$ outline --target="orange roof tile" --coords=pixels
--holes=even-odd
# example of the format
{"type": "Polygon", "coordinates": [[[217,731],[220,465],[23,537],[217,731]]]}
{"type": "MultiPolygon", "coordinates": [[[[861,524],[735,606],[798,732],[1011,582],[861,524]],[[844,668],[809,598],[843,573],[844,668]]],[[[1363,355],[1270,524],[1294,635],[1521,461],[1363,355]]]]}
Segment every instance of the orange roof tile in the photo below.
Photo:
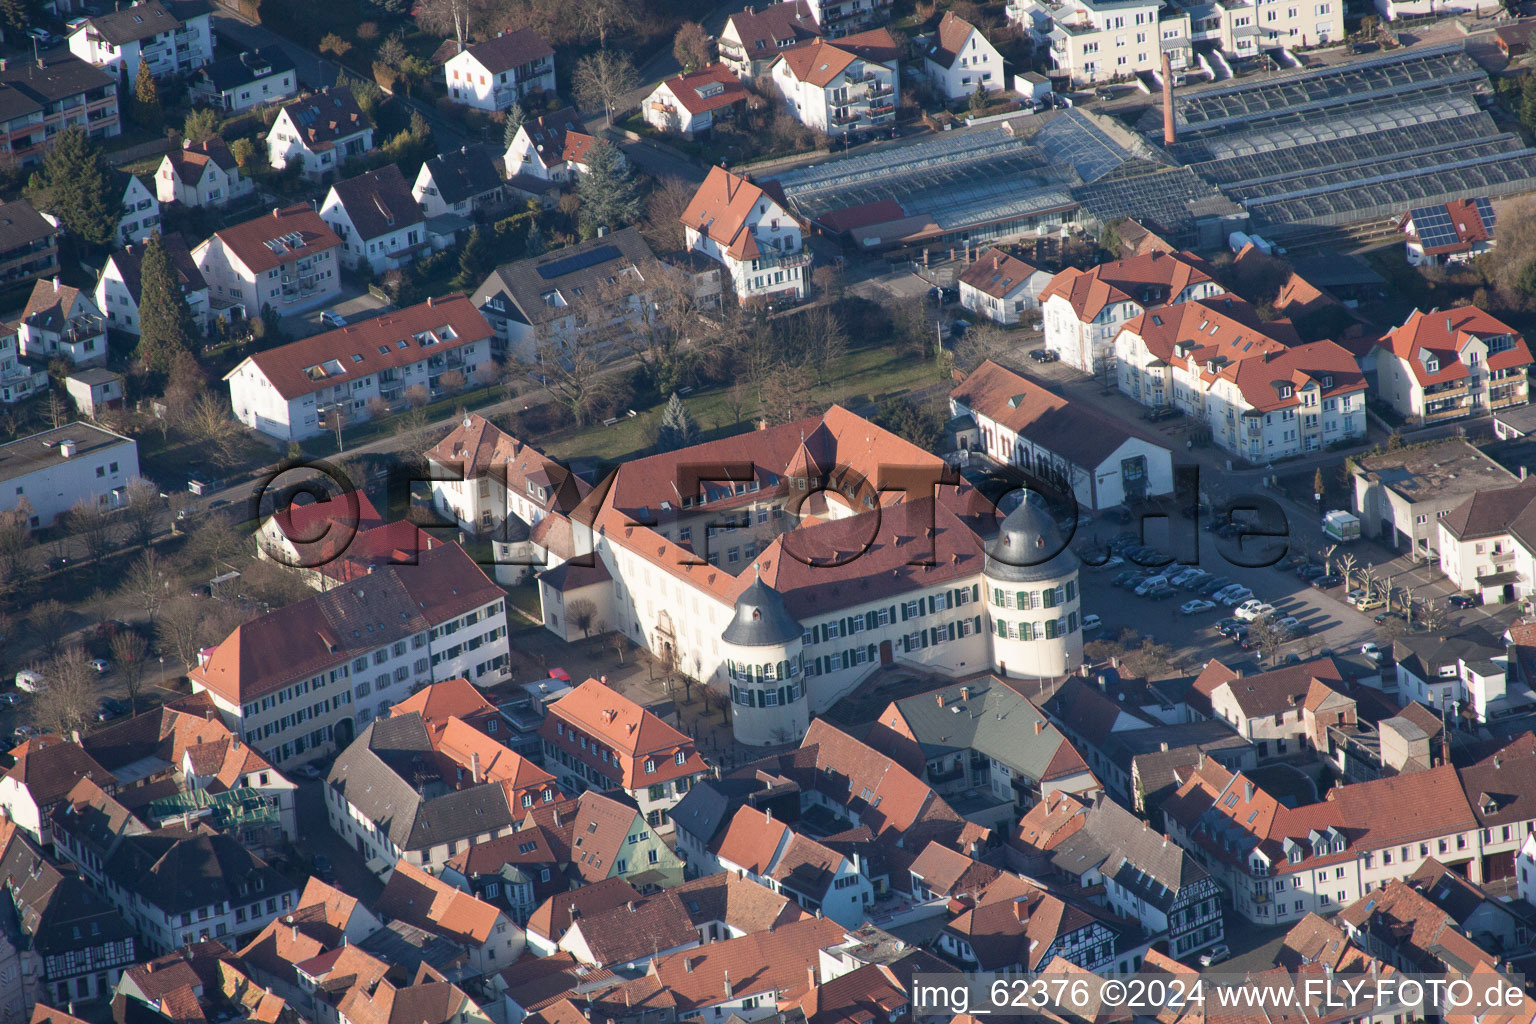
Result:
{"type": "Polygon", "coordinates": [[[693,741],[638,704],[595,679],[588,679],[552,705],[540,732],[547,740],[556,741],[555,721],[560,721],[575,727],[609,748],[617,757],[621,788],[631,789],[705,771],[708,767],[693,746],[693,741]],[[645,772],[646,760],[655,761],[654,772],[645,772]],[[678,755],[682,755],[683,763],[677,764],[678,755]]]}
{"type": "Polygon", "coordinates": [[[1107,305],[1117,302],[1133,302],[1145,308],[1167,304],[1192,285],[1214,280],[1203,260],[1189,252],[1169,253],[1154,251],[1126,259],[1100,265],[1087,270],[1065,269],[1054,278],[1041,295],[1042,303],[1055,296],[1067,298],[1081,322],[1091,322],[1107,305]]]}
{"type": "Polygon", "coordinates": [[[1475,339],[1485,340],[1497,336],[1509,336],[1513,343],[1510,348],[1487,357],[1487,367],[1494,370],[1528,366],[1533,360],[1524,337],[1512,327],[1478,307],[1467,305],[1448,310],[1425,313],[1415,310],[1404,323],[1381,338],[1378,345],[1407,364],[1419,384],[1426,386],[1469,377],[1472,369],[1461,360],[1461,352],[1475,339]],[[1432,360],[1436,366],[1435,372],[1429,369],[1432,360]]]}
{"type": "Polygon", "coordinates": [[[704,182],[697,190],[681,218],[685,226],[697,230],[713,240],[737,260],[754,258],[761,255],[754,236],[748,227],[751,211],[764,196],[763,190],[742,177],[733,174],[721,167],[712,167],[704,182]]]}
{"type": "Polygon", "coordinates": [[[810,918],[767,931],[707,944],[696,949],[669,955],[652,961],[649,972],[672,992],[681,1010],[694,1011],[725,1002],[727,984],[737,999],[753,994],[771,994],[781,1000],[799,995],[809,989],[807,970],[819,966],[820,949],[844,940],[845,930],[829,918],[810,918]]]}
{"type": "Polygon", "coordinates": [[[381,913],[432,932],[444,935],[471,947],[481,946],[489,940],[502,915],[497,908],[432,876],[401,858],[396,865],[383,891],[375,902],[375,909],[381,913]]]}

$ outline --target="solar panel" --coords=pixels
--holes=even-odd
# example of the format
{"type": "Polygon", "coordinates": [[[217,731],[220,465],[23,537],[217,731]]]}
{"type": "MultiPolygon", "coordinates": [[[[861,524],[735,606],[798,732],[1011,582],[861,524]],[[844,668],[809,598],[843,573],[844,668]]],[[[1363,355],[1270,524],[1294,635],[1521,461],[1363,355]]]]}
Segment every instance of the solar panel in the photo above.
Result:
{"type": "Polygon", "coordinates": [[[1475,205],[1486,231],[1490,236],[1493,234],[1496,222],[1496,215],[1490,199],[1486,197],[1479,197],[1474,200],[1475,205]]]}
{"type": "Polygon", "coordinates": [[[614,245],[602,245],[583,253],[579,253],[539,266],[536,273],[544,280],[554,280],[603,263],[622,258],[622,252],[614,245]]]}
{"type": "Polygon", "coordinates": [[[1411,210],[1410,216],[1421,243],[1427,248],[1456,244],[1459,237],[1451,218],[1444,205],[1411,210]]]}

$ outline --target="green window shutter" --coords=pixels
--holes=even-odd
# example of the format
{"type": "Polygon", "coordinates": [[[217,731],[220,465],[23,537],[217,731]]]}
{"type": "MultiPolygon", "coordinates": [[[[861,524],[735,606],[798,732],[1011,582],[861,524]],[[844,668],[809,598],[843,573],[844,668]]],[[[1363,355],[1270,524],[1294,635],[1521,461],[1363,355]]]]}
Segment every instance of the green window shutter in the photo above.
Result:
{"type": "Polygon", "coordinates": [[[904,602],[901,607],[901,621],[907,621],[908,617],[908,605],[904,602]]]}
{"type": "Polygon", "coordinates": [[[1005,638],[1007,634],[1007,631],[1005,622],[1001,620],[995,620],[994,623],[996,637],[1005,638]]]}

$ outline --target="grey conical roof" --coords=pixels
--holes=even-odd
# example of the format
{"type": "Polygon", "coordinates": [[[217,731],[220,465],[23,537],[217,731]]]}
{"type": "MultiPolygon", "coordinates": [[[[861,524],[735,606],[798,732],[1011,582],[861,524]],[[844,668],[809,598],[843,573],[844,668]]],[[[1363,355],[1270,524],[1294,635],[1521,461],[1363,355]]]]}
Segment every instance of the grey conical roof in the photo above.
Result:
{"type": "Polygon", "coordinates": [[[803,627],[787,610],[782,595],[759,578],[740,594],[735,605],[735,616],[723,633],[724,642],[742,646],[781,646],[799,639],[803,633],[803,627]]]}
{"type": "Polygon", "coordinates": [[[1079,560],[1067,545],[1043,498],[1036,492],[1026,491],[1023,502],[1004,518],[996,538],[987,545],[984,572],[988,578],[1006,582],[1033,582],[1061,578],[1078,570],[1079,560]]]}

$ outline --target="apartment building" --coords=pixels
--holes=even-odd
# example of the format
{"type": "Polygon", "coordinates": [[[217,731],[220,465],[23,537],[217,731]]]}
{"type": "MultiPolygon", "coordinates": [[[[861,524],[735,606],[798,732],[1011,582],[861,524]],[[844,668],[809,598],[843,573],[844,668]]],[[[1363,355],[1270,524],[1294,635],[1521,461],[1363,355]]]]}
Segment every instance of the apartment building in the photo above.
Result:
{"type": "Polygon", "coordinates": [[[302,204],[273,210],[271,214],[218,231],[192,251],[193,259],[208,286],[213,307],[240,305],[253,317],[269,308],[282,315],[309,309],[331,300],[340,293],[340,240],[311,207],[302,204]]]}
{"type": "Polygon", "coordinates": [[[300,440],[335,428],[336,416],[343,424],[367,421],[379,402],[396,409],[406,400],[406,390],[419,388],[434,397],[478,380],[491,361],[491,327],[465,296],[452,295],[440,300],[430,298],[424,303],[249,356],[227,374],[234,415],[245,425],[282,440],[300,440]]]}
{"type": "Polygon", "coordinates": [[[692,786],[710,772],[691,740],[646,709],[591,678],[551,705],[540,729],[546,763],[568,790],[576,794],[590,787],[623,790],[636,803],[649,825],[663,835],[673,832],[669,813],[692,786]]]}
{"type": "Polygon", "coordinates": [[[530,28],[503,33],[492,39],[465,48],[447,60],[443,67],[449,95],[454,101],[485,111],[504,111],[523,98],[556,89],[554,51],[540,35],[530,28]]]}
{"type": "Polygon", "coordinates": [[[1150,310],[1123,324],[1115,338],[1114,351],[1120,391],[1148,409],[1173,408],[1210,428],[1212,440],[1226,451],[1255,463],[1321,450],[1365,436],[1364,402],[1367,382],[1352,354],[1331,340],[1301,344],[1288,322],[1264,322],[1250,304],[1227,295],[1150,310]]]}
{"type": "Polygon", "coordinates": [[[787,0],[754,10],[749,9],[730,15],[717,41],[717,47],[722,63],[732,70],[741,82],[750,84],[766,71],[782,50],[821,37],[821,28],[808,0],[787,0]]]}
{"type": "Polygon", "coordinates": [[[923,52],[925,74],[941,97],[950,102],[967,100],[979,91],[990,93],[1007,89],[1002,55],[977,27],[949,10],[923,52]]]}
{"type": "Polygon", "coordinates": [[[1121,327],[1151,308],[1208,298],[1223,292],[1200,257],[1185,253],[1154,252],[1085,269],[1067,268],[1057,274],[1039,295],[1043,321],[1045,347],[1068,365],[1089,374],[1114,370],[1114,344],[1121,327]]]}
{"type": "Polygon", "coordinates": [[[591,489],[586,482],[530,444],[502,431],[479,414],[467,414],[464,420],[424,455],[433,470],[432,497],[434,507],[472,533],[497,532],[510,516],[532,528],[550,513],[570,515],[591,489]]]}
{"type": "Polygon", "coordinates": [[[1437,541],[1435,545],[1441,570],[1459,591],[1477,594],[1484,603],[1503,603],[1528,597],[1536,580],[1536,480],[1522,480],[1516,485],[1477,490],[1436,519],[1437,541]]]}
{"type": "MultiPolygon", "coordinates": [[[[93,296],[97,308],[104,312],[108,329],[138,335],[140,331],[141,272],[143,249],[134,245],[109,254],[99,276],[93,296]]],[[[194,320],[202,329],[207,330],[211,320],[209,289],[182,235],[177,232],[162,237],[161,242],[171,263],[178,284],[194,320]]]]}
{"type": "Polygon", "coordinates": [[[389,567],[261,616],[237,628],[204,655],[189,674],[195,692],[208,692],[229,727],[279,768],[346,747],[366,724],[420,684],[455,677],[486,681],[501,678],[508,665],[504,594],[457,545],[443,545],[419,553],[414,564],[389,567]]]}
{"type": "Polygon", "coordinates": [[[49,387],[49,378],[45,370],[21,358],[17,331],[13,329],[0,331],[0,403],[9,404],[21,401],[49,387]]]}
{"type": "Polygon", "coordinates": [[[827,37],[841,37],[857,33],[876,26],[888,20],[894,0],[807,0],[807,4],[814,19],[827,37]]]}
{"type": "MultiPolygon", "coordinates": [[[[1404,448],[1356,457],[1352,473],[1353,507],[1361,519],[1361,532],[1399,550],[1410,550],[1416,559],[1438,559],[1439,521],[1478,491],[1503,489],[1516,484],[1520,478],[1461,437],[1452,436],[1404,448]]],[[[1501,582],[1516,582],[1511,577],[1501,582]]]]}
{"type": "Polygon", "coordinates": [[[392,164],[333,184],[320,206],[320,216],[342,241],[341,259],[344,266],[376,274],[405,266],[433,249],[426,228],[424,215],[399,167],[392,164]]]}
{"type": "Polygon", "coordinates": [[[4,102],[0,114],[0,154],[22,166],[39,163],[57,133],[71,126],[83,127],[96,142],[121,134],[120,112],[115,77],[68,52],[56,50],[33,59],[0,58],[0,96],[4,102]]]}
{"type": "Polygon", "coordinates": [[[107,358],[107,342],[105,321],[89,292],[63,285],[56,276],[50,281],[38,281],[34,286],[17,325],[18,344],[22,356],[44,363],[59,357],[77,366],[102,364],[107,358]]]}
{"type": "Polygon", "coordinates": [[[374,903],[374,908],[388,919],[405,923],[456,944],[466,951],[470,975],[489,975],[509,965],[523,953],[524,931],[500,909],[450,885],[407,861],[396,862],[382,893],[374,903]]]}
{"type": "Polygon", "coordinates": [[[1483,414],[1529,403],[1529,369],[1533,358],[1523,334],[1476,306],[1463,306],[1424,314],[1416,309],[1405,322],[1377,341],[1377,396],[1401,415],[1428,424],[1483,414]]]}
{"type": "Polygon", "coordinates": [[[196,144],[184,139],[181,150],[166,154],[155,173],[156,196],[161,204],[175,202],[191,208],[222,205],[251,193],[254,189],[254,180],[243,175],[228,146],[218,137],[196,144]]]}
{"type": "Polygon", "coordinates": [[[92,424],[75,422],[0,445],[0,509],[25,508],[31,529],[46,529],[79,502],[93,503],[104,508],[120,507],[126,499],[127,484],[140,475],[136,441],[92,424]]]}
{"type": "Polygon", "coordinates": [[[817,39],[783,50],[768,68],[768,76],[781,96],[789,113],[804,125],[834,137],[894,124],[897,86],[895,64],[866,59],[847,49],[822,39],[817,39]]]}
{"type": "Polygon", "coordinates": [[[1021,468],[1041,481],[1052,480],[1068,490],[1083,509],[1101,510],[1131,503],[1152,495],[1171,494],[1175,490],[1171,449],[1157,440],[1133,431],[1122,420],[1112,419],[1081,402],[1073,402],[988,359],[951,392],[949,403],[956,440],[962,449],[983,453],[996,461],[1021,468]]]}
{"type": "Polygon", "coordinates": [[[1536,710],[1536,695],[1532,694],[1528,680],[1522,680],[1519,664],[1511,649],[1477,634],[1446,635],[1446,629],[1436,634],[1402,636],[1392,644],[1397,689],[1401,699],[1417,701],[1442,714],[1470,717],[1486,725],[1490,720],[1536,710]]]}
{"type": "Polygon", "coordinates": [[[803,910],[823,915],[849,928],[856,928],[865,921],[875,896],[872,883],[862,872],[860,855],[856,852],[845,854],[797,831],[772,817],[772,813],[746,807],[738,808],[712,852],[712,864],[693,865],[706,874],[713,874],[709,867],[758,882],[770,890],[793,899],[803,910]]]}
{"type": "Polygon", "coordinates": [[[210,6],[203,0],[138,0],[130,6],[92,16],[68,35],[69,50],[77,57],[112,73],[131,88],[141,62],[146,63],[155,78],[187,74],[213,61],[214,43],[210,6]]]}
{"type": "Polygon", "coordinates": [[[41,214],[23,198],[7,203],[0,203],[0,285],[9,285],[55,274],[59,271],[58,252],[59,229],[55,221],[41,214]]]}
{"type": "Polygon", "coordinates": [[[720,167],[713,167],[682,216],[687,247],[725,266],[739,301],[797,301],[807,297],[812,253],[804,246],[799,222],[758,186],[720,167]]]}
{"type": "Polygon", "coordinates": [[[304,177],[314,181],[323,181],[344,168],[347,161],[362,156],[373,149],[374,128],[368,117],[362,112],[348,87],[336,86],[288,104],[281,109],[266,137],[269,164],[276,169],[284,169],[291,163],[297,163],[304,177]]]}

